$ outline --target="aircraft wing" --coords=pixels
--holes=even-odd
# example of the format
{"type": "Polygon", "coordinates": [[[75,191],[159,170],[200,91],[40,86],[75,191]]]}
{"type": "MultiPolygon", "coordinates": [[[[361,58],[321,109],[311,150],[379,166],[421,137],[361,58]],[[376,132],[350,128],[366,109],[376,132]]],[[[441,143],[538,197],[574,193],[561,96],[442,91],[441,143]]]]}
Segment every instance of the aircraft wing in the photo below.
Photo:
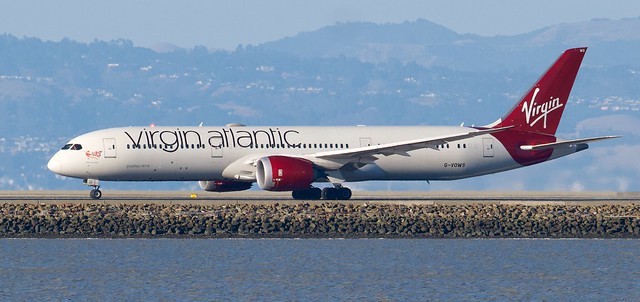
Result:
{"type": "Polygon", "coordinates": [[[561,141],[550,143],[534,145],[524,145],[520,146],[520,150],[542,150],[560,147],[563,146],[567,146],[579,144],[584,143],[599,141],[609,139],[618,138],[622,136],[603,136],[601,137],[597,137],[581,139],[561,141]]]}
{"type": "Polygon", "coordinates": [[[408,152],[414,150],[424,148],[433,148],[437,145],[487,134],[504,131],[514,127],[508,126],[499,128],[476,130],[449,135],[417,139],[384,144],[379,145],[367,146],[357,148],[342,150],[319,152],[311,155],[312,159],[305,155],[305,157],[313,161],[313,158],[329,160],[333,160],[350,162],[356,159],[371,158],[372,161],[376,159],[374,155],[382,155],[386,156],[393,155],[398,155],[409,156],[408,152]]]}

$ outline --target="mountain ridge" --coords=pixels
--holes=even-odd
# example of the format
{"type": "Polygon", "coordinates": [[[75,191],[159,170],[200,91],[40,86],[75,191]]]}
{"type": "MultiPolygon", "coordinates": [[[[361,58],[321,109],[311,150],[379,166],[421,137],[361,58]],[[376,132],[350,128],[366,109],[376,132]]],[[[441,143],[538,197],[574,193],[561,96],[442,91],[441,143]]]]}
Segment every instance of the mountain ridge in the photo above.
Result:
{"type": "MultiPolygon", "coordinates": [[[[404,62],[416,62],[424,66],[443,66],[463,70],[472,68],[486,70],[515,66],[520,69],[522,55],[535,58],[532,52],[548,52],[553,49],[558,49],[588,46],[592,48],[608,48],[609,44],[625,44],[630,50],[640,46],[640,16],[639,18],[615,20],[599,19],[582,22],[557,24],[526,33],[512,36],[499,35],[487,37],[474,34],[459,34],[435,23],[421,19],[415,21],[389,25],[382,25],[366,22],[341,23],[323,28],[317,31],[304,33],[259,45],[261,48],[286,52],[308,58],[312,57],[321,58],[343,56],[356,58],[364,62],[381,63],[394,59],[404,62]],[[345,33],[345,38],[340,40],[340,47],[336,47],[325,36],[329,33],[345,33]],[[362,41],[364,37],[370,37],[366,42],[362,41]],[[387,30],[391,30],[395,34],[389,34],[387,30]],[[350,39],[357,35],[360,39],[350,39]],[[380,26],[386,30],[379,31],[380,26]]],[[[625,55],[616,58],[625,60],[620,63],[638,65],[640,55],[636,52],[622,51],[625,55]]],[[[597,54],[596,59],[611,62],[597,54]]]]}

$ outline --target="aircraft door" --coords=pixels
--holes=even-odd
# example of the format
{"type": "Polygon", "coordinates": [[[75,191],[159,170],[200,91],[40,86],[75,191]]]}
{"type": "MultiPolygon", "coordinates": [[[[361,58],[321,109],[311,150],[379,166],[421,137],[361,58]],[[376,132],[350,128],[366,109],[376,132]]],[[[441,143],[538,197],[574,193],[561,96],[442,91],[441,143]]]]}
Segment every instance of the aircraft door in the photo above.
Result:
{"type": "Polygon", "coordinates": [[[493,143],[493,139],[491,138],[483,138],[483,157],[492,157],[494,156],[493,143]]]}
{"type": "Polygon", "coordinates": [[[104,157],[107,158],[116,158],[117,153],[116,150],[116,143],[114,138],[105,138],[103,139],[104,153],[104,157]]]}
{"type": "Polygon", "coordinates": [[[371,146],[371,138],[367,137],[361,137],[360,140],[360,147],[364,147],[371,146]]]}
{"type": "Polygon", "coordinates": [[[222,137],[211,137],[209,141],[209,142],[211,149],[211,157],[214,158],[219,158],[223,157],[223,142],[222,137]]]}

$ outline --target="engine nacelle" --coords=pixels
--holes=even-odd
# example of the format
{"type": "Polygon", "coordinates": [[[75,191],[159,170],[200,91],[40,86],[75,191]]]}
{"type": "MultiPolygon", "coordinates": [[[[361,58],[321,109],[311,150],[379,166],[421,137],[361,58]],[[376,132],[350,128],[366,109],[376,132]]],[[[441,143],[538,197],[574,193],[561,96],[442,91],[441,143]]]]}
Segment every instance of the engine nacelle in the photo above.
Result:
{"type": "Polygon", "coordinates": [[[289,191],[305,189],[309,188],[312,182],[316,181],[317,175],[317,171],[313,167],[312,163],[308,160],[283,156],[269,156],[258,159],[256,167],[256,176],[259,187],[264,190],[275,191],[289,191]]]}
{"type": "Polygon", "coordinates": [[[251,182],[245,182],[222,180],[214,180],[212,181],[198,181],[199,185],[203,190],[213,192],[221,192],[240,191],[247,190],[251,188],[252,184],[251,182]]]}

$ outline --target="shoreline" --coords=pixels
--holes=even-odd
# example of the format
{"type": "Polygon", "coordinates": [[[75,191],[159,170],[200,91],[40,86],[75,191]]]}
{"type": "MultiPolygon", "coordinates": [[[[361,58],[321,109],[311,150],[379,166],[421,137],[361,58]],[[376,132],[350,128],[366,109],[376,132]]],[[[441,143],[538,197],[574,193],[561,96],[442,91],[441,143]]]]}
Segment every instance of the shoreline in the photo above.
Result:
{"type": "Polygon", "coordinates": [[[502,204],[490,203],[417,204],[409,205],[399,204],[316,202],[279,203],[193,204],[168,204],[146,203],[135,204],[75,203],[4,203],[0,199],[0,238],[640,238],[640,204],[566,205],[549,204],[545,205],[502,204]]]}

